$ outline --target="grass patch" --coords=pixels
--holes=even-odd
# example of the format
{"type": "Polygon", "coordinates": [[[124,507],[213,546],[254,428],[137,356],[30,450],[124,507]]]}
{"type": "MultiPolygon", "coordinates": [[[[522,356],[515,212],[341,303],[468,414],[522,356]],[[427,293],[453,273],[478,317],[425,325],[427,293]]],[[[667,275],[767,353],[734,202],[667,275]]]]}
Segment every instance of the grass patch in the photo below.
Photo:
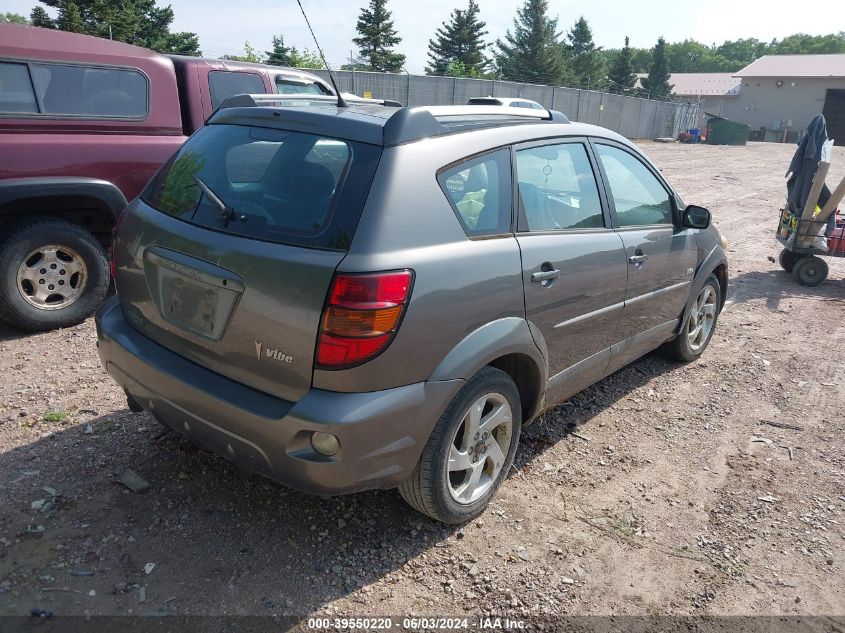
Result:
{"type": "Polygon", "coordinates": [[[43,414],[42,419],[43,421],[51,423],[59,423],[67,420],[71,416],[68,412],[61,410],[49,410],[43,414]]]}

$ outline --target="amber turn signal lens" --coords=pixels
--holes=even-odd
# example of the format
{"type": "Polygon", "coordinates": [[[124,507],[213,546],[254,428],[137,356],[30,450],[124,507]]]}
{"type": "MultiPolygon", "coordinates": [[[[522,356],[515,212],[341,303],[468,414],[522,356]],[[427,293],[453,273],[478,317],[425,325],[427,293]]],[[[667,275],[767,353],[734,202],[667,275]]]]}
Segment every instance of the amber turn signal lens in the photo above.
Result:
{"type": "Polygon", "coordinates": [[[323,331],[336,336],[345,336],[356,337],[375,336],[390,332],[396,329],[404,307],[400,305],[393,307],[375,310],[356,310],[329,306],[325,314],[323,324],[323,331]]]}

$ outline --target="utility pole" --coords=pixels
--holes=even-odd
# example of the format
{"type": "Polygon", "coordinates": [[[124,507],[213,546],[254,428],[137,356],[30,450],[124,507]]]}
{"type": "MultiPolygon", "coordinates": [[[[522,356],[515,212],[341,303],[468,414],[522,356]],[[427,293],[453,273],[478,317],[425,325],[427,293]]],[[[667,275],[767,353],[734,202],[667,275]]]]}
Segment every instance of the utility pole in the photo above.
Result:
{"type": "Polygon", "coordinates": [[[355,84],[355,60],[353,56],[353,52],[350,48],[350,56],[351,82],[351,92],[357,95],[355,84]]]}

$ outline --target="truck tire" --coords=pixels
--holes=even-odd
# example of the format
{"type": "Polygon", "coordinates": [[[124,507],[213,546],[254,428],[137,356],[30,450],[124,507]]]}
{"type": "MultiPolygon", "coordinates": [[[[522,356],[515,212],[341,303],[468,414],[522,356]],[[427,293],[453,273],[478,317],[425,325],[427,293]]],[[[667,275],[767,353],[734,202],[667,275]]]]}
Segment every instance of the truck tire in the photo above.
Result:
{"type": "Polygon", "coordinates": [[[106,253],[94,235],[79,226],[63,220],[48,218],[37,218],[13,225],[8,233],[0,242],[0,318],[19,329],[36,332],[74,325],[91,315],[105,298],[109,288],[110,276],[106,253]]]}

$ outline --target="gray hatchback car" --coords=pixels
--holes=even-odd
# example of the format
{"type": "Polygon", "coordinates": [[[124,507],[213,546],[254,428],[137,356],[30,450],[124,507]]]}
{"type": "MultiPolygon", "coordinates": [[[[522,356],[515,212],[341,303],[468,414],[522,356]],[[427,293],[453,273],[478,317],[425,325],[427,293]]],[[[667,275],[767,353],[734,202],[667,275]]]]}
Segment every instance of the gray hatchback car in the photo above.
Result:
{"type": "Polygon", "coordinates": [[[524,423],[660,345],[677,360],[693,361],[708,345],[724,302],[728,278],[725,250],[705,208],[686,205],[634,145],[607,129],[571,122],[558,112],[479,106],[401,108],[354,103],[338,108],[328,96],[301,107],[266,104],[268,97],[233,96],[165,165],[123,215],[116,231],[113,262],[117,293],[96,315],[100,357],[108,373],[125,389],[131,409],[148,411],[164,424],[242,466],[300,490],[325,495],[394,486],[415,509],[447,524],[469,520],[481,513],[510,470],[524,423]]]}

